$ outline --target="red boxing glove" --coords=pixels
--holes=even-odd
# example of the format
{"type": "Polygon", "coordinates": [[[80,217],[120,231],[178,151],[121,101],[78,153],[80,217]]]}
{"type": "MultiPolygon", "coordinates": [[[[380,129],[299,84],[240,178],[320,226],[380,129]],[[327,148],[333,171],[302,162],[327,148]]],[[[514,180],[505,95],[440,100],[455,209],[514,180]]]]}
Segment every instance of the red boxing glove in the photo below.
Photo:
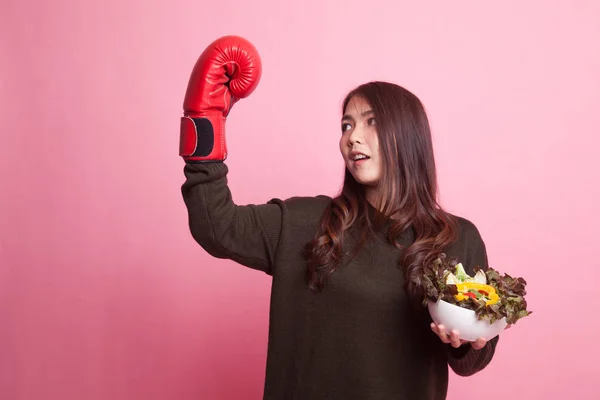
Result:
{"type": "Polygon", "coordinates": [[[262,68],[260,57],[255,47],[249,41],[237,36],[226,36],[218,39],[209,45],[199,57],[193,69],[188,85],[183,106],[184,112],[180,125],[180,139],[179,154],[188,163],[214,162],[223,161],[227,158],[227,149],[225,137],[225,124],[226,118],[233,105],[240,99],[249,96],[257,86],[261,76],[262,68]]]}

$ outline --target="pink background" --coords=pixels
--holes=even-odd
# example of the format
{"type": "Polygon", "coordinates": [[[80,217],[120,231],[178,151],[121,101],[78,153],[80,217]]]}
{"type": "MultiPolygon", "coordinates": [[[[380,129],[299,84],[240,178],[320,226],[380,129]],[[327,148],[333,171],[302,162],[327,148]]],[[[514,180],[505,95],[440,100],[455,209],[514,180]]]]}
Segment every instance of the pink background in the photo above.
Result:
{"type": "Polygon", "coordinates": [[[257,46],[264,64],[263,77],[254,95],[236,105],[227,124],[231,189],[238,204],[296,195],[335,194],[340,185],[343,167],[337,148],[341,99],[350,88],[371,79],[386,79],[408,87],[424,101],[432,121],[444,206],[476,223],[486,241],[492,267],[528,279],[528,299],[534,314],[503,334],[496,357],[486,370],[468,379],[451,375],[449,400],[484,395],[485,399],[600,399],[598,328],[599,291],[598,218],[600,167],[596,159],[600,124],[600,7],[596,1],[426,1],[232,1],[71,1],[35,2],[4,0],[0,10],[0,130],[3,139],[0,148],[0,398],[8,400],[260,399],[263,385],[270,281],[267,276],[207,255],[192,239],[180,190],[183,163],[177,154],[183,96],[193,63],[208,43],[225,34],[243,35],[257,46]]]}

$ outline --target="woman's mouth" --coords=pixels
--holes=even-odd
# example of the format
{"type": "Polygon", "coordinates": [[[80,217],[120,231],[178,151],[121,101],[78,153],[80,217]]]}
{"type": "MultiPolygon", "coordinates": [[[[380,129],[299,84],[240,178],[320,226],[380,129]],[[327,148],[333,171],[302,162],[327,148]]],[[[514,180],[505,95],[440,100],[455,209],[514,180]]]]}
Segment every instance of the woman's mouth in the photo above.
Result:
{"type": "Polygon", "coordinates": [[[357,152],[352,152],[350,155],[350,159],[353,163],[355,165],[361,165],[363,164],[371,158],[363,153],[357,152]]]}

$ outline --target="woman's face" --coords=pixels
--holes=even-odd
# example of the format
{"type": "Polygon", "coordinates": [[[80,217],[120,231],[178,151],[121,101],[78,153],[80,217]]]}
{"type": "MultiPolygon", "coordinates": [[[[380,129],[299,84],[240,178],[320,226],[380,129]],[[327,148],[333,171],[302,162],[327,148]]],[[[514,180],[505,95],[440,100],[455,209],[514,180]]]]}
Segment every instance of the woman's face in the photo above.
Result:
{"type": "Polygon", "coordinates": [[[362,97],[354,96],[349,102],[347,106],[341,122],[342,134],[339,144],[341,153],[344,159],[347,168],[357,182],[364,185],[373,186],[377,184],[381,177],[382,171],[382,161],[380,155],[376,121],[370,106],[362,97]]]}

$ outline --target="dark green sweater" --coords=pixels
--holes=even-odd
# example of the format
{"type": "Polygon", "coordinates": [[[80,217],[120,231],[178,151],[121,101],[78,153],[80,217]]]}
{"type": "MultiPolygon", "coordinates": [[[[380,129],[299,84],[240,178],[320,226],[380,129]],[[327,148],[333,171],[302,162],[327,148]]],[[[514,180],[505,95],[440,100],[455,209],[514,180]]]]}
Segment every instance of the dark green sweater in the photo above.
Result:
{"type": "MultiPolygon", "coordinates": [[[[284,201],[275,199],[261,205],[235,205],[227,184],[228,169],[225,163],[187,164],[184,170],[186,178],[182,191],[189,215],[189,225],[194,239],[213,257],[230,259],[240,264],[266,273],[272,277],[267,360],[264,399],[289,400],[441,400],[446,398],[448,383],[448,365],[460,376],[472,375],[482,369],[492,360],[498,336],[480,350],[475,350],[468,344],[456,349],[444,343],[431,331],[427,320],[416,317],[409,304],[403,285],[403,274],[398,266],[400,251],[386,242],[384,232],[370,238],[366,247],[349,263],[338,268],[321,293],[311,293],[306,284],[306,261],[303,256],[303,248],[315,235],[322,212],[332,198],[325,196],[292,198],[284,201]]],[[[461,230],[458,241],[447,250],[448,255],[458,257],[468,271],[475,265],[488,268],[485,246],[475,226],[464,218],[459,218],[461,230]]],[[[414,238],[408,232],[401,243],[408,246],[414,238]]]]}

